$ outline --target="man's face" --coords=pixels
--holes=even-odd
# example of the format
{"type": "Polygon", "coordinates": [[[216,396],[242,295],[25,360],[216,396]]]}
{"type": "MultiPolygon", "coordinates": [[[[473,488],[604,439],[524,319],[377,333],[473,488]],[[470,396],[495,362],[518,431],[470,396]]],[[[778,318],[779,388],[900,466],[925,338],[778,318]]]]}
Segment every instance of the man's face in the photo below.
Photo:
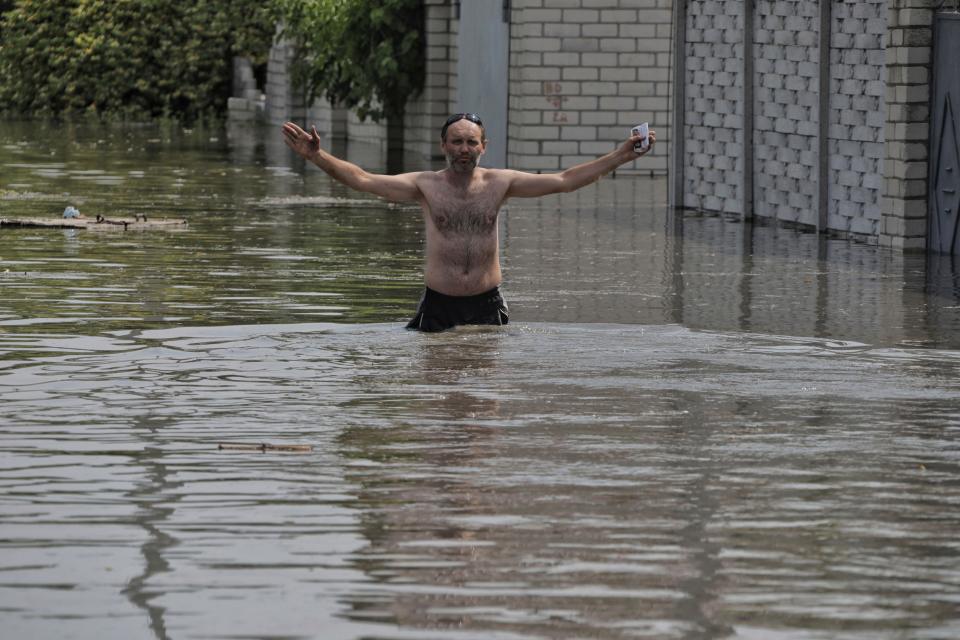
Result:
{"type": "Polygon", "coordinates": [[[441,147],[447,160],[448,166],[451,170],[457,173],[469,173],[478,165],[480,156],[485,152],[485,144],[482,140],[483,133],[480,126],[466,119],[462,119],[451,124],[447,130],[446,139],[441,142],[441,147]]]}

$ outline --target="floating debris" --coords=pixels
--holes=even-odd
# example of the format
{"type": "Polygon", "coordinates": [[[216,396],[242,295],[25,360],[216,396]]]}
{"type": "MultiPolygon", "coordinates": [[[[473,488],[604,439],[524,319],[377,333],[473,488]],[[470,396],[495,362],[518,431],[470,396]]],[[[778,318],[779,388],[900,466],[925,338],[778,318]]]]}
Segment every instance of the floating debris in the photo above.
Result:
{"type": "Polygon", "coordinates": [[[72,209],[79,215],[78,211],[72,207],[68,207],[62,218],[0,218],[0,227],[56,228],[77,229],[112,229],[135,230],[185,228],[188,222],[184,219],[161,218],[157,219],[148,219],[146,215],[136,215],[132,217],[108,218],[98,214],[95,218],[75,217],[67,217],[68,211],[72,209]]]}
{"type": "Polygon", "coordinates": [[[313,452],[313,445],[294,444],[288,445],[264,443],[255,444],[233,443],[221,443],[217,445],[219,450],[254,451],[266,452],[267,451],[300,452],[313,452]]]}
{"type": "Polygon", "coordinates": [[[15,200],[19,201],[26,200],[49,200],[59,198],[59,195],[38,192],[13,190],[7,189],[0,189],[0,200],[15,200]]]}

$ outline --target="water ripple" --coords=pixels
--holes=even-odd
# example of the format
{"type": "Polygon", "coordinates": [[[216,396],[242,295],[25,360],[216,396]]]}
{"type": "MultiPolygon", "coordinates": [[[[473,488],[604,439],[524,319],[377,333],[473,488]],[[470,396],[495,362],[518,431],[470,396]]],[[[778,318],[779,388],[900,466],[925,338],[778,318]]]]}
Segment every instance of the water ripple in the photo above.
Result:
{"type": "Polygon", "coordinates": [[[30,360],[1,370],[5,551],[0,590],[19,629],[69,613],[96,625],[97,615],[120,615],[128,602],[150,613],[153,629],[187,626],[200,636],[216,618],[223,636],[302,633],[302,597],[321,603],[337,637],[549,637],[599,635],[609,638],[790,636],[790,630],[818,624],[834,637],[889,637],[920,624],[934,630],[960,598],[960,546],[954,535],[960,522],[960,422],[951,403],[960,386],[955,375],[929,375],[931,367],[956,367],[955,353],[690,330],[678,326],[512,325],[504,331],[464,329],[437,336],[414,335],[392,324],[342,325],[315,323],[119,331],[93,338],[31,334],[0,336],[0,353],[30,352],[30,360]],[[312,444],[308,454],[220,452],[218,442],[263,442],[312,444]],[[276,614],[268,628],[245,613],[266,606],[276,614]]]}

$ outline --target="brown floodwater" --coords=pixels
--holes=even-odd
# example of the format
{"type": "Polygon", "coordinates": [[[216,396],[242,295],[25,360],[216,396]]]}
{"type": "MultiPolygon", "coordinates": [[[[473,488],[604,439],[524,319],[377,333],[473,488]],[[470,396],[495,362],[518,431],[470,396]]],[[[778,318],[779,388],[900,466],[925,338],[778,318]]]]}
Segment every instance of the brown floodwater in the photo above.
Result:
{"type": "MultiPolygon", "coordinates": [[[[909,255],[792,230],[667,211],[665,180],[621,175],[573,194],[508,204],[500,232],[510,325],[425,335],[402,329],[420,296],[423,236],[419,212],[350,193],[290,155],[275,129],[68,125],[0,122],[0,218],[58,215],[70,204],[86,214],[185,217],[186,230],[140,232],[0,228],[0,629],[10,638],[637,639],[951,639],[960,636],[960,274],[952,258],[909,255]],[[260,443],[310,445],[307,453],[221,450],[219,444],[260,443]]],[[[379,150],[355,145],[343,153],[375,169],[379,150]]]]}

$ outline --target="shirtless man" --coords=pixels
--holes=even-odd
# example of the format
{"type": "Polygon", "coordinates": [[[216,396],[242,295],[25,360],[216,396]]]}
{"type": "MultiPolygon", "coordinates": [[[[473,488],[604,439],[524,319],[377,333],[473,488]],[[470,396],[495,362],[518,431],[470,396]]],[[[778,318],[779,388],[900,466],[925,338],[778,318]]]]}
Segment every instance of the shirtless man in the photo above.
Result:
{"type": "Polygon", "coordinates": [[[441,331],[461,324],[507,324],[507,307],[499,291],[501,280],[498,241],[498,213],[508,198],[526,198],[573,191],[593,182],[622,165],[648,153],[655,143],[655,131],[649,131],[649,144],[645,150],[636,152],[633,145],[642,139],[636,134],[608,154],[558,173],[536,174],[512,170],[480,168],[479,161],[486,149],[485,131],[481,120],[475,113],[453,114],[441,128],[441,148],[447,160],[447,169],[390,175],[372,174],[321,149],[319,134],[314,126],[310,133],[290,121],[283,125],[284,140],[298,155],[315,164],[336,180],[356,190],[373,194],[394,202],[418,202],[422,209],[426,227],[425,291],[416,315],[406,327],[428,331],[441,331]]]}

